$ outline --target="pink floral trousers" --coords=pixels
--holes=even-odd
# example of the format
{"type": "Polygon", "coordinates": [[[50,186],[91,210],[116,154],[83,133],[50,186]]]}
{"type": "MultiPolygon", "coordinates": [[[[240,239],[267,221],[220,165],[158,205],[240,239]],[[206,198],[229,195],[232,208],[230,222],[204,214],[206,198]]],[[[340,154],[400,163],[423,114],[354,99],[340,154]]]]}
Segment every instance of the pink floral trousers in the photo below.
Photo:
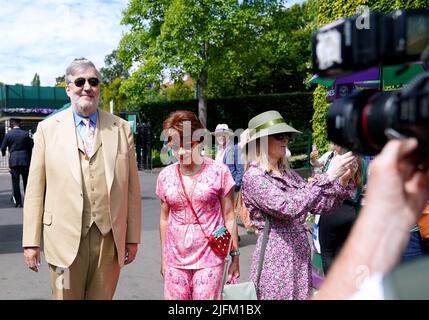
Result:
{"type": "Polygon", "coordinates": [[[167,266],[164,276],[165,285],[164,288],[164,295],[166,300],[221,300],[221,283],[224,265],[223,264],[214,267],[199,269],[181,269],[167,266]]]}

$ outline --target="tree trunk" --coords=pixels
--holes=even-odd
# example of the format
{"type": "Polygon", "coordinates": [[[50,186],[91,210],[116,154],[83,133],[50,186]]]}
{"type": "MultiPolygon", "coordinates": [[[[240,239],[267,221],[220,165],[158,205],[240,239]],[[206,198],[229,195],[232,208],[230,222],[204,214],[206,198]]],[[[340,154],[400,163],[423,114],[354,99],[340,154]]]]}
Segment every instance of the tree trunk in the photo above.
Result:
{"type": "Polygon", "coordinates": [[[200,75],[198,82],[198,115],[199,119],[204,126],[205,127],[207,127],[207,99],[206,95],[207,79],[207,72],[203,71],[200,75]]]}

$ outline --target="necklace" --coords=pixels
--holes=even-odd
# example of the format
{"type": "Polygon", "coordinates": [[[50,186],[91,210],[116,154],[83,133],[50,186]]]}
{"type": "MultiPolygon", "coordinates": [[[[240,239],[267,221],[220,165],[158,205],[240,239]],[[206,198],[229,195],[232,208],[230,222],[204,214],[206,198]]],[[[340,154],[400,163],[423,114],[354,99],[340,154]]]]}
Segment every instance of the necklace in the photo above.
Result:
{"type": "Polygon", "coordinates": [[[200,168],[201,170],[202,164],[198,165],[196,165],[195,169],[194,169],[190,171],[183,170],[186,168],[182,166],[180,166],[180,170],[182,174],[182,175],[187,176],[192,176],[199,172],[200,168]]]}

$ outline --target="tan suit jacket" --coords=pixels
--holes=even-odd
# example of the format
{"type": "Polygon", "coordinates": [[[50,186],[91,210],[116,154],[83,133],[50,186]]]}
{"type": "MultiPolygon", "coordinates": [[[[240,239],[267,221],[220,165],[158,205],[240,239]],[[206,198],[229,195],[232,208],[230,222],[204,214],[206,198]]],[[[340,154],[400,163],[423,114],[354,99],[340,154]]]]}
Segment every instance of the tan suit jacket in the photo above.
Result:
{"type": "MultiPolygon", "coordinates": [[[[43,231],[44,251],[47,262],[58,267],[66,268],[70,266],[76,257],[81,239],[83,203],[82,178],[73,114],[71,107],[39,123],[35,140],[24,204],[23,235],[23,247],[40,246],[42,229],[43,231]]],[[[105,164],[105,172],[108,191],[112,229],[120,266],[124,265],[125,249],[125,243],[140,243],[141,217],[141,200],[140,187],[132,132],[129,123],[118,117],[99,109],[99,129],[105,164]]]]}

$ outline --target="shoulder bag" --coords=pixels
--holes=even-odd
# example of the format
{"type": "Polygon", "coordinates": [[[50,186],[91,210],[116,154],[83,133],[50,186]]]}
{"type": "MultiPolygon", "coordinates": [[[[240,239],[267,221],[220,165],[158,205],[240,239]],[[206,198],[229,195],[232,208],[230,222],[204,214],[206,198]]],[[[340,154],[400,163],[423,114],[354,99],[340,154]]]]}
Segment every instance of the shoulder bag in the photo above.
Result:
{"type": "MultiPolygon", "coordinates": [[[[225,280],[227,276],[228,272],[229,265],[231,261],[231,256],[230,258],[228,249],[228,258],[225,259],[225,263],[221,285],[222,283],[222,296],[223,300],[257,300],[257,289],[259,286],[259,282],[263,265],[263,264],[270,225],[268,217],[266,215],[263,237],[260,251],[259,256],[257,273],[256,280],[256,285],[251,281],[235,284],[231,284],[225,285],[225,280]]],[[[234,233],[236,220],[234,222],[233,231],[234,233]]]]}

